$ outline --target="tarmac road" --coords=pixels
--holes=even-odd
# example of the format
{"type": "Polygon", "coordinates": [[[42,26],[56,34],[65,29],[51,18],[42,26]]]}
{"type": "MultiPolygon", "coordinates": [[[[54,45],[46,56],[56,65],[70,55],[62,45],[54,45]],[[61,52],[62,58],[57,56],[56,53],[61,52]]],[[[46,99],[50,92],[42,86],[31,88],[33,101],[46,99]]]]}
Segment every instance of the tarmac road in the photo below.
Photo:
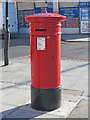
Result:
{"type": "MultiPolygon", "coordinates": [[[[88,57],[88,42],[66,42],[62,41],[61,46],[61,57],[67,59],[86,59],[87,61],[88,57]]],[[[23,56],[27,56],[30,55],[30,40],[28,39],[11,39],[9,43],[9,48],[8,52],[9,54],[9,58],[14,58],[23,56]]],[[[0,42],[0,46],[1,44],[0,48],[1,48],[5,47],[4,46],[4,40],[3,40],[1,41],[0,42]]],[[[2,49],[2,55],[4,50],[2,49]]],[[[1,53],[1,49],[0,50],[1,53]]]]}
{"type": "Polygon", "coordinates": [[[65,43],[61,44],[61,55],[63,58],[76,59],[88,59],[88,42],[63,42],[65,43]]]}

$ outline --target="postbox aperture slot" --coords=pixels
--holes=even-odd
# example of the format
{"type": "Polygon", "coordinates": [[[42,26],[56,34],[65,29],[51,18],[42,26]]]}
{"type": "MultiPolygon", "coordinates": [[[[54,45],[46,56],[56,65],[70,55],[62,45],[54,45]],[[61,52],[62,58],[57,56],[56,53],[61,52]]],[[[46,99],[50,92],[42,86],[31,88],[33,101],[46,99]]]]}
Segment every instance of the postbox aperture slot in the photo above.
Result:
{"type": "Polygon", "coordinates": [[[47,31],[47,29],[35,29],[35,31],[47,31]]]}

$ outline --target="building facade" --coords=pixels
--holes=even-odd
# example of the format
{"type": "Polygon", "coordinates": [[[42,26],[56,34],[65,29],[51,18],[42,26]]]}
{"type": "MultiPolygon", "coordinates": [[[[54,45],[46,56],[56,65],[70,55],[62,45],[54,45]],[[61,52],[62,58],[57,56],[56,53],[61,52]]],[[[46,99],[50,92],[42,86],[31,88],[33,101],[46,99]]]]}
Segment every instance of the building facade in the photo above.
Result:
{"type": "MultiPolygon", "coordinates": [[[[85,34],[90,33],[90,2],[88,1],[82,1],[76,0],[76,2],[72,2],[68,1],[66,2],[63,0],[58,1],[58,8],[57,6],[57,2],[56,4],[52,2],[48,2],[48,0],[44,2],[13,2],[9,3],[8,8],[9,6],[9,30],[12,34],[13,32],[22,33],[29,33],[29,22],[28,24],[25,20],[25,16],[30,15],[35,13],[39,13],[44,12],[45,7],[47,10],[47,12],[53,13],[58,13],[67,17],[66,21],[62,22],[62,33],[65,34],[79,34],[83,33],[85,34]],[[56,8],[58,9],[55,9],[56,8]]],[[[3,24],[5,24],[5,3],[2,3],[3,9],[3,24]]]]}
{"type": "MultiPolygon", "coordinates": [[[[16,32],[18,32],[18,24],[17,11],[16,4],[13,2],[12,2],[8,4],[8,27],[10,28],[8,28],[11,33],[16,32]]],[[[4,2],[0,3],[2,4],[2,18],[3,16],[2,20],[3,18],[4,30],[6,26],[6,24],[5,26],[6,18],[6,3],[4,2]]]]}

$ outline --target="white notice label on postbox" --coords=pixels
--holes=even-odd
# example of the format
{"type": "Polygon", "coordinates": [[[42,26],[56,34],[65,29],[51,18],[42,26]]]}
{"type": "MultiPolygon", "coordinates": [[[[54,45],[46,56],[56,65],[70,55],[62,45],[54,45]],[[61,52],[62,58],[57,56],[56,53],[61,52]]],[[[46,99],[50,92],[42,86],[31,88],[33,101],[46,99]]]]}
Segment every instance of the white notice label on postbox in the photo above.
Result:
{"type": "Polygon", "coordinates": [[[37,50],[45,50],[45,37],[37,37],[37,50]]]}

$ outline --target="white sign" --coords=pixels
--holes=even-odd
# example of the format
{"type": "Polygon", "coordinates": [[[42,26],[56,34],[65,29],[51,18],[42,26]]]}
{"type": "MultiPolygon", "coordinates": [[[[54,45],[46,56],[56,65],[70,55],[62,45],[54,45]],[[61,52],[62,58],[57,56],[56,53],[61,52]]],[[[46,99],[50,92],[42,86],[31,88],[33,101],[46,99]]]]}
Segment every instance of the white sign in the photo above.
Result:
{"type": "Polygon", "coordinates": [[[90,18],[89,14],[90,8],[88,7],[86,8],[81,8],[81,33],[90,33],[90,18]]]}
{"type": "Polygon", "coordinates": [[[58,0],[53,0],[53,13],[59,13],[58,0]]]}
{"type": "Polygon", "coordinates": [[[45,50],[45,37],[37,37],[37,50],[45,50]]]}
{"type": "Polygon", "coordinates": [[[81,21],[81,33],[90,33],[90,25],[89,27],[90,22],[88,21],[81,21]]]}

